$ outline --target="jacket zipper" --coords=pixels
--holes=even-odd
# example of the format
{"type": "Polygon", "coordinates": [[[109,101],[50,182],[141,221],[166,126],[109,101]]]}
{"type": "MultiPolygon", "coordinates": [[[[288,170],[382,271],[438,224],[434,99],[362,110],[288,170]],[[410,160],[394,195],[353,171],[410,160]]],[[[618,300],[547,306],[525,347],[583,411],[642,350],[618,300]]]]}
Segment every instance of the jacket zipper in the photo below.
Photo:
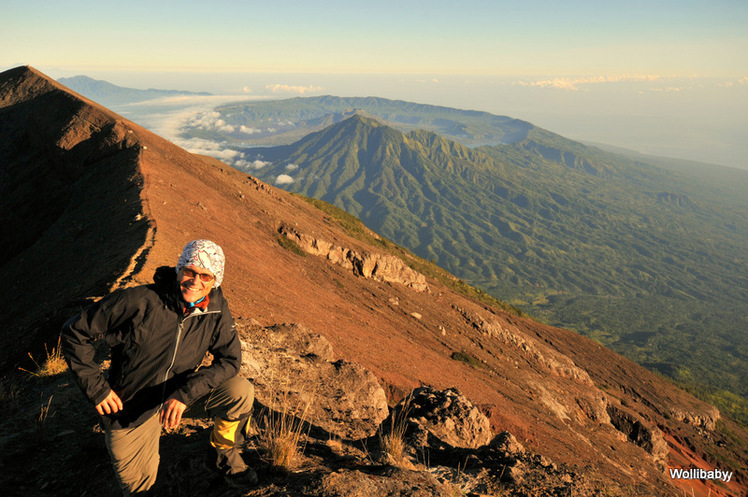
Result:
{"type": "Polygon", "coordinates": [[[183,329],[184,322],[189,318],[194,316],[217,313],[221,311],[203,311],[201,312],[196,312],[180,318],[177,330],[176,341],[172,357],[171,362],[164,375],[162,393],[161,407],[162,409],[165,398],[166,383],[169,377],[169,375],[175,363],[177,354],[179,348],[181,336],[183,329]]]}
{"type": "Polygon", "coordinates": [[[162,393],[162,397],[161,404],[159,410],[162,408],[165,400],[166,383],[168,379],[169,374],[175,362],[179,346],[181,335],[183,328],[183,324],[188,316],[180,317],[177,329],[175,346],[171,361],[171,362],[164,375],[163,382],[162,393]]]}
{"type": "Polygon", "coordinates": [[[175,362],[180,342],[181,337],[181,333],[183,329],[183,323],[189,316],[184,317],[180,319],[177,329],[176,340],[171,362],[165,373],[164,378],[164,382],[166,382],[169,374],[175,362]]]}

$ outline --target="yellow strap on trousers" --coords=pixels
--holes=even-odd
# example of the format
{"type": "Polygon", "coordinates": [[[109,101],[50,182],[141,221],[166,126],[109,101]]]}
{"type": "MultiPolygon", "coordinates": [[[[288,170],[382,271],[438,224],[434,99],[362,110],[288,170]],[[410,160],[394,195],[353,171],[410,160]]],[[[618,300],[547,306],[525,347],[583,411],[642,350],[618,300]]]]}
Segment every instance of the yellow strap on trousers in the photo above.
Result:
{"type": "Polygon", "coordinates": [[[227,450],[233,448],[236,438],[236,433],[242,422],[248,422],[245,420],[231,421],[216,417],[214,420],[214,426],[210,438],[211,445],[217,449],[222,450],[227,450]]]}

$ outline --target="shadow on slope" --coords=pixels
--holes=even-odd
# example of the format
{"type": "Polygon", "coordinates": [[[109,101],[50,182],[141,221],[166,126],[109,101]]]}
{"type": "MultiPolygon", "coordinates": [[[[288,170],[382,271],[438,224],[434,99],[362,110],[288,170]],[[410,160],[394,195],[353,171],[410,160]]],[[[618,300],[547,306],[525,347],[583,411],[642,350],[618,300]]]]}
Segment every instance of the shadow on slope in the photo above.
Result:
{"type": "Polygon", "coordinates": [[[90,102],[78,98],[33,69],[22,67],[0,74],[0,161],[3,165],[0,221],[5,228],[0,278],[12,284],[6,303],[14,312],[5,312],[0,320],[2,354],[0,369],[15,365],[29,350],[40,350],[42,342],[54,343],[62,322],[75,310],[76,303],[69,301],[69,295],[101,295],[122,275],[145,242],[149,229],[140,196],[142,184],[138,166],[140,147],[132,124],[90,102]]]}

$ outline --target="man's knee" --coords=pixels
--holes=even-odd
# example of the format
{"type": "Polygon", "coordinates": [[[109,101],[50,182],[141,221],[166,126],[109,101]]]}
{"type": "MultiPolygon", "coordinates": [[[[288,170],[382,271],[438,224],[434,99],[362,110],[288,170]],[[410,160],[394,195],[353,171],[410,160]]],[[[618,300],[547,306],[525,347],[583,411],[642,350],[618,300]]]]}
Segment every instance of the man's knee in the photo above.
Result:
{"type": "Polygon", "coordinates": [[[235,376],[222,384],[213,391],[206,402],[205,408],[209,415],[214,417],[219,416],[225,419],[238,419],[243,417],[251,411],[254,400],[254,387],[245,377],[235,376]]]}
{"type": "Polygon", "coordinates": [[[224,383],[222,387],[226,389],[227,395],[231,402],[235,404],[242,404],[247,412],[251,409],[254,399],[254,386],[245,377],[235,376],[224,383]]]}
{"type": "Polygon", "coordinates": [[[146,460],[142,461],[142,465],[138,466],[124,466],[115,462],[114,467],[116,476],[124,495],[145,495],[145,492],[152,488],[156,481],[160,457],[157,453],[148,455],[146,460]]]}
{"type": "Polygon", "coordinates": [[[156,480],[159,462],[158,446],[161,429],[157,416],[154,416],[139,426],[131,429],[115,430],[109,430],[105,432],[106,445],[111,457],[116,476],[125,495],[135,494],[146,491],[152,487],[156,480]]]}

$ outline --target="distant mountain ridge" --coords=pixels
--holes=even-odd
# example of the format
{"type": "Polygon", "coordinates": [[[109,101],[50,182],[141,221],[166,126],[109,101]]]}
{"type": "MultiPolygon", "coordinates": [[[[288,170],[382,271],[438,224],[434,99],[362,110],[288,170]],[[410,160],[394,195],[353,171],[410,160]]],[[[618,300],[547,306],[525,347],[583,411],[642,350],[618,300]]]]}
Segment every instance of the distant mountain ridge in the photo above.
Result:
{"type": "Polygon", "coordinates": [[[87,97],[95,101],[108,106],[145,101],[157,98],[176,96],[208,96],[212,94],[205,92],[193,92],[177,90],[147,89],[137,89],[118,86],[103,80],[97,80],[84,75],[59,78],[58,82],[87,97]]]}
{"type": "Polygon", "coordinates": [[[709,382],[713,391],[726,390],[747,397],[748,373],[745,359],[748,346],[741,322],[748,313],[748,262],[743,251],[748,235],[746,200],[732,199],[732,208],[720,207],[719,193],[678,175],[574,142],[534,127],[524,139],[509,145],[472,149],[422,129],[405,134],[373,119],[358,114],[290,145],[243,150],[250,164],[267,164],[248,169],[252,174],[289,190],[330,202],[361,218],[369,227],[495,295],[557,325],[570,326],[679,381],[699,385],[709,382]],[[702,344],[697,354],[690,344],[697,340],[702,344]]]}
{"type": "Polygon", "coordinates": [[[322,96],[318,97],[300,97],[277,101],[247,102],[216,107],[222,122],[234,127],[235,131],[226,132],[219,128],[206,129],[198,125],[186,125],[183,134],[184,138],[197,137],[239,146],[255,146],[288,144],[310,133],[324,128],[323,122],[331,116],[346,114],[360,110],[404,132],[424,129],[469,146],[512,143],[523,139],[534,126],[528,122],[505,116],[500,116],[480,111],[467,110],[374,97],[349,97],[322,96]],[[242,127],[253,130],[250,135],[239,131],[242,127]]]}

